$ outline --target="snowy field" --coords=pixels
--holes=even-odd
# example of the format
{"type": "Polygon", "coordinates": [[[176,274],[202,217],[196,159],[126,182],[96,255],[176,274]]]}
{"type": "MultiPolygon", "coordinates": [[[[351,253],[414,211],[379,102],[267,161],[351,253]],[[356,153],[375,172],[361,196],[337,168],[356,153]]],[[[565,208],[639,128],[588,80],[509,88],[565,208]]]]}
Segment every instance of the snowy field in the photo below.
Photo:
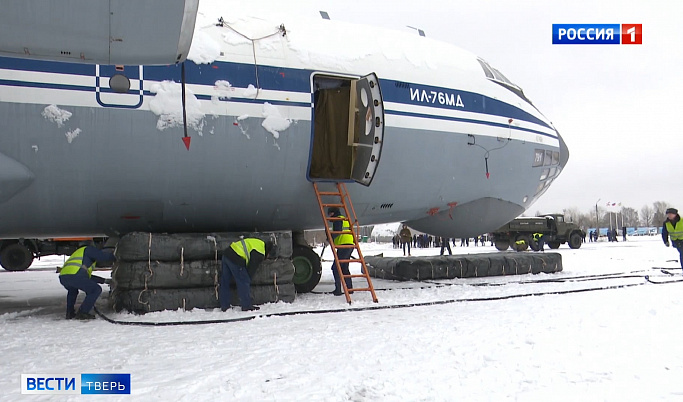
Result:
{"type": "MultiPolygon", "coordinates": [[[[0,272],[0,349],[3,363],[0,367],[0,400],[65,400],[65,396],[20,395],[21,373],[131,373],[132,395],[100,397],[109,400],[258,401],[262,400],[303,401],[628,401],[683,400],[683,326],[681,322],[683,282],[657,285],[644,281],[645,274],[662,281],[670,278],[654,267],[679,268],[676,250],[664,247],[660,237],[633,237],[623,243],[586,243],[576,251],[562,245],[563,273],[438,281],[449,286],[373,281],[378,291],[379,304],[373,303],[366,292],[354,294],[351,307],[340,297],[319,293],[300,295],[293,304],[264,304],[254,320],[200,325],[164,326],[115,325],[102,319],[86,322],[64,320],[65,293],[53,269],[63,262],[62,256],[38,260],[27,272],[0,272]],[[277,312],[335,310],[339,312],[282,316],[266,316],[277,312]],[[418,303],[424,306],[358,311],[352,309],[418,303]],[[600,290],[560,294],[569,290],[609,288],[600,290]],[[537,296],[503,298],[533,293],[537,296]],[[541,279],[566,279],[549,282],[541,279]]],[[[150,322],[215,320],[254,316],[242,311],[169,311],[138,316],[106,310],[106,286],[97,306],[113,320],[150,322]]],[[[403,255],[390,244],[363,244],[363,254],[403,255]]],[[[330,262],[324,262],[323,278],[316,292],[333,290],[330,262]]],[[[453,253],[497,252],[492,246],[478,247],[455,247],[453,253]]],[[[413,256],[438,255],[439,248],[413,250],[413,256]]],[[[94,399],[80,394],[68,400],[94,399]]],[[[323,258],[332,259],[328,249],[323,258]]]]}

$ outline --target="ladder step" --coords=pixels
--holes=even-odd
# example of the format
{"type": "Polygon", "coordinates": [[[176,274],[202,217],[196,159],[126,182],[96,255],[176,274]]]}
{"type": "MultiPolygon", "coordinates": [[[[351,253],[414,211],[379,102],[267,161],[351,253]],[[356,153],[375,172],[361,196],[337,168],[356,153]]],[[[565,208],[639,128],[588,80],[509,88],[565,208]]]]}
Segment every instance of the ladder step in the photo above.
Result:
{"type": "Polygon", "coordinates": [[[368,287],[369,288],[355,288],[349,289],[348,288],[349,292],[358,291],[368,291],[372,290],[368,287]]]}
{"type": "Polygon", "coordinates": [[[342,275],[343,278],[367,278],[367,276],[363,274],[353,274],[349,275],[342,275]]]}
{"type": "Polygon", "coordinates": [[[342,196],[342,194],[338,192],[327,192],[322,191],[318,192],[319,195],[328,196],[342,196]]]}
{"type": "Polygon", "coordinates": [[[348,218],[334,217],[326,217],[325,219],[329,221],[346,221],[347,219],[348,218]]]}
{"type": "Polygon", "coordinates": [[[350,230],[346,230],[338,231],[330,230],[329,233],[334,234],[355,234],[350,230]]]}
{"type": "Polygon", "coordinates": [[[354,248],[355,250],[356,246],[354,245],[336,245],[333,247],[340,248],[354,248]]]}
{"type": "Polygon", "coordinates": [[[360,263],[364,261],[360,259],[340,259],[339,262],[342,263],[351,262],[355,262],[360,263]]]}
{"type": "Polygon", "coordinates": [[[322,203],[320,204],[324,207],[343,207],[346,206],[342,203],[322,203]]]}

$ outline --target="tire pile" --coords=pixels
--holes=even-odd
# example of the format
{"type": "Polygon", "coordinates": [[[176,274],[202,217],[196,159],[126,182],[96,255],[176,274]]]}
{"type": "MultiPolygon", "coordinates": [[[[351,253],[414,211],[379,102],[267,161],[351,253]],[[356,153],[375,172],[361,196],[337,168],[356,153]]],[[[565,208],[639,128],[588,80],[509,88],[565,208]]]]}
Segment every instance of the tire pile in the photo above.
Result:
{"type": "MultiPolygon", "coordinates": [[[[295,289],[292,281],[295,269],[292,263],[292,243],[291,232],[250,233],[170,234],[158,234],[142,232],[134,232],[124,236],[119,240],[116,251],[117,260],[112,271],[112,282],[110,299],[112,307],[115,311],[125,310],[136,313],[144,313],[153,311],[201,308],[208,309],[219,307],[218,286],[221,267],[222,251],[241,236],[273,241],[277,246],[275,259],[265,259],[251,279],[251,292],[253,304],[261,304],[280,301],[293,302],[295,297],[295,289]]],[[[233,281],[232,304],[239,305],[238,295],[233,281]]]]}
{"type": "Polygon", "coordinates": [[[553,273],[562,271],[562,259],[559,253],[522,254],[515,252],[503,252],[505,253],[475,254],[456,256],[410,257],[365,257],[370,275],[375,278],[406,281],[418,281],[432,279],[450,279],[509,275],[547,273],[553,273]]]}

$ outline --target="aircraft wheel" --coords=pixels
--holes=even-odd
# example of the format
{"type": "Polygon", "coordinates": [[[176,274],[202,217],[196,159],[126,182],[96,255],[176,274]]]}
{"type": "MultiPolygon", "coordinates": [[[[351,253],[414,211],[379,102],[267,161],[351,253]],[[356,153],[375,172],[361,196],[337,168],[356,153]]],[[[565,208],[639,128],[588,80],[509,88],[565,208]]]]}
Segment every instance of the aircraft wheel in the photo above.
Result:
{"type": "Polygon", "coordinates": [[[495,246],[499,251],[503,251],[507,250],[510,246],[510,244],[509,240],[504,240],[500,239],[502,240],[496,240],[495,242],[495,246]]]}
{"type": "Polygon", "coordinates": [[[310,247],[301,245],[293,245],[292,262],[295,268],[293,280],[297,293],[306,293],[311,291],[316,287],[320,280],[322,272],[322,268],[320,258],[310,247]]]}
{"type": "Polygon", "coordinates": [[[560,246],[560,242],[556,241],[552,241],[545,243],[552,249],[558,249],[560,246]]]}
{"type": "Polygon", "coordinates": [[[25,271],[32,264],[34,257],[32,251],[28,249],[25,245],[18,243],[13,243],[3,248],[0,252],[0,264],[6,271],[25,271]]]}
{"type": "Polygon", "coordinates": [[[580,248],[582,242],[582,238],[580,234],[575,232],[570,235],[569,242],[569,247],[573,249],[577,249],[580,248]]]}

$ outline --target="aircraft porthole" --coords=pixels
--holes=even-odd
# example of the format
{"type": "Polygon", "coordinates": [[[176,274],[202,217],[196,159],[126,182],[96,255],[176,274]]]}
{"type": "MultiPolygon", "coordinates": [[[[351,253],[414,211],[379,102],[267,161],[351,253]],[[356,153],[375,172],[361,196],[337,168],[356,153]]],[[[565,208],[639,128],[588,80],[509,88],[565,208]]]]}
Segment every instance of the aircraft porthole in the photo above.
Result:
{"type": "Polygon", "coordinates": [[[130,88],[131,83],[129,79],[125,75],[121,74],[114,74],[109,80],[109,85],[112,90],[117,93],[127,93],[130,88]]]}
{"type": "Polygon", "coordinates": [[[363,105],[363,106],[367,107],[368,105],[368,97],[367,90],[364,88],[362,88],[360,94],[361,101],[363,105]]]}

